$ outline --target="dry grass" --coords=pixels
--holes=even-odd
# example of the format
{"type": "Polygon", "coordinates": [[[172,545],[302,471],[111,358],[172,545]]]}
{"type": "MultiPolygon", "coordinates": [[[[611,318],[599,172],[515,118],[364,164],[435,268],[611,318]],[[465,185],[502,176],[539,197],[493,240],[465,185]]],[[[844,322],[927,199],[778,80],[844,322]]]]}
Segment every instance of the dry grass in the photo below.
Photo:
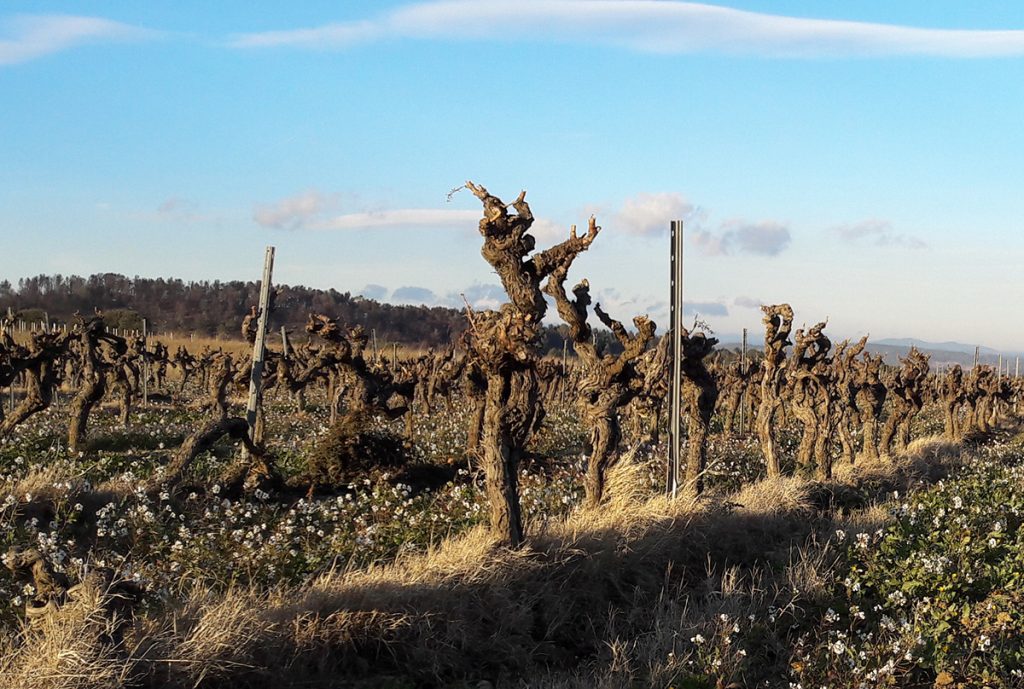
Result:
{"type": "Polygon", "coordinates": [[[871,503],[889,490],[940,475],[960,456],[957,446],[926,438],[897,460],[844,467],[828,485],[785,478],[762,481],[724,499],[690,502],[644,497],[638,467],[625,460],[613,472],[608,486],[614,498],[600,509],[580,510],[561,521],[548,523],[519,551],[498,547],[486,530],[478,529],[390,565],[327,574],[304,587],[265,592],[236,590],[220,595],[195,590],[176,611],[137,623],[129,661],[98,644],[85,616],[48,633],[44,645],[24,644],[5,653],[4,677],[29,678],[36,684],[0,684],[4,687],[84,686],[105,687],[134,672],[146,675],[149,686],[229,686],[274,687],[320,681],[333,676],[380,677],[395,672],[426,682],[441,678],[540,675],[545,668],[579,668],[585,659],[602,661],[579,676],[552,674],[550,686],[621,686],[627,677],[668,678],[680,668],[670,654],[679,635],[710,627],[720,615],[747,615],[747,609],[785,606],[784,591],[801,591],[812,600],[828,590],[832,556],[827,547],[803,547],[816,527],[831,525],[836,503],[820,497],[858,493],[868,522],[878,517],[871,503]],[[43,677],[94,677],[78,684],[45,684],[43,677]],[[784,573],[782,580],[762,581],[764,569],[784,573]]]}
{"type": "Polygon", "coordinates": [[[44,618],[38,628],[24,630],[18,644],[8,639],[0,643],[0,689],[114,689],[128,685],[138,672],[137,663],[130,658],[135,655],[122,646],[101,643],[100,639],[111,634],[114,625],[103,612],[97,595],[66,603],[57,614],[44,618]]]}

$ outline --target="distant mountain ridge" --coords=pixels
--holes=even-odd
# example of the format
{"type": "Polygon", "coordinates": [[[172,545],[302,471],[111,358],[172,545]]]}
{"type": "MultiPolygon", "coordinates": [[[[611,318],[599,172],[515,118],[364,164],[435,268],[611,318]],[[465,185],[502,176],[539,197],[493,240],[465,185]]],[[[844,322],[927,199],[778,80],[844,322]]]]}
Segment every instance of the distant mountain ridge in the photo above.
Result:
{"type": "Polygon", "coordinates": [[[936,351],[968,353],[973,356],[976,347],[979,347],[980,353],[984,355],[998,355],[1001,351],[989,347],[967,344],[951,341],[935,343],[913,338],[886,338],[874,341],[874,344],[908,348],[914,346],[918,348],[936,351]]]}
{"type": "MultiPolygon", "coordinates": [[[[867,351],[882,356],[886,364],[897,365],[900,358],[906,356],[911,347],[915,347],[923,353],[929,355],[933,367],[943,367],[958,364],[964,367],[973,367],[976,345],[962,343],[951,341],[937,343],[913,338],[885,338],[877,340],[868,340],[867,351]]],[[[1002,351],[990,347],[978,346],[980,364],[998,365],[1001,356],[1004,369],[1008,364],[1011,375],[1016,371],[1016,358],[1024,358],[1024,352],[1002,351]]],[[[722,346],[732,349],[740,346],[741,339],[734,335],[725,334],[720,336],[722,346]]],[[[748,346],[753,349],[761,349],[761,339],[748,335],[748,346]]]]}

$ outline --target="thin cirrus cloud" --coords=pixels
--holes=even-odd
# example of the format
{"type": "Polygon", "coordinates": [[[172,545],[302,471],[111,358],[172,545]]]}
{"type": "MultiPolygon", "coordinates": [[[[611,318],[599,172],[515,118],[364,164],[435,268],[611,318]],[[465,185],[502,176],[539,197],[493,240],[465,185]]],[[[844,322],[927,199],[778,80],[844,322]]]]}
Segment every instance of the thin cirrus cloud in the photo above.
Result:
{"type": "Polygon", "coordinates": [[[833,228],[832,232],[844,242],[852,244],[869,244],[882,247],[894,246],[912,249],[925,249],[929,246],[921,239],[913,236],[895,232],[890,222],[878,219],[870,219],[858,223],[842,225],[833,228]]]}
{"type": "Polygon", "coordinates": [[[156,36],[158,32],[98,17],[63,15],[19,15],[0,20],[0,66],[22,63],[48,55],[84,45],[104,42],[140,40],[156,36]]]}
{"type": "Polygon", "coordinates": [[[399,227],[444,227],[464,226],[474,227],[480,216],[480,211],[421,208],[376,210],[337,214],[343,195],[326,193],[311,189],[282,199],[274,203],[256,205],[253,211],[253,220],[262,227],[281,230],[348,230],[399,227]]]}
{"type": "Polygon", "coordinates": [[[1024,30],[975,30],[923,28],[891,24],[797,17],[748,11],[723,6],[666,0],[440,0],[407,4],[369,19],[296,29],[239,34],[229,40],[231,46],[243,48],[290,47],[329,50],[394,39],[454,40],[513,40],[602,43],[639,51],[671,54],[709,52],[780,57],[806,57],[923,55],[968,58],[1024,56],[1024,30]]]}

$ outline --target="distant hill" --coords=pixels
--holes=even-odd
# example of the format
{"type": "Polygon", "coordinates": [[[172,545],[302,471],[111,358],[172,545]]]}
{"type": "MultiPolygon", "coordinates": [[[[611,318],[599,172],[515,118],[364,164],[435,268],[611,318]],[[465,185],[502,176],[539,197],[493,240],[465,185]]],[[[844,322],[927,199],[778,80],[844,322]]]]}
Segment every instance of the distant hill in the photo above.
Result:
{"type": "MultiPolygon", "coordinates": [[[[117,328],[141,330],[144,317],[151,332],[240,338],[240,321],[259,300],[259,283],[251,281],[184,281],[174,278],[132,278],[112,272],[85,276],[44,275],[19,279],[15,285],[8,280],[0,280],[0,316],[11,315],[26,322],[69,323],[75,312],[92,313],[95,307],[104,311],[108,325],[117,328]]],[[[350,326],[359,324],[384,347],[394,343],[416,347],[443,347],[455,341],[469,325],[463,310],[452,308],[386,304],[345,292],[275,284],[276,297],[269,327],[276,332],[283,326],[301,341],[305,338],[304,327],[309,312],[325,313],[350,326]]],[[[542,346],[545,352],[562,352],[564,326],[547,326],[542,346]]],[[[595,327],[595,337],[611,351],[621,351],[621,347],[609,331],[595,327]]]]}
{"type": "Polygon", "coordinates": [[[926,349],[932,351],[967,353],[973,357],[976,346],[980,349],[981,355],[999,355],[999,351],[988,347],[961,343],[952,341],[936,343],[929,342],[912,338],[887,338],[875,341],[875,344],[897,347],[908,348],[914,346],[921,350],[926,349]]]}
{"type": "MultiPolygon", "coordinates": [[[[974,365],[975,345],[966,344],[952,341],[935,343],[913,338],[886,338],[878,340],[869,340],[867,347],[868,351],[876,355],[882,355],[886,364],[898,365],[900,357],[906,356],[912,346],[930,356],[930,363],[934,367],[958,364],[964,367],[970,367],[974,365]]],[[[1004,367],[1009,362],[1011,374],[1014,370],[1016,357],[1024,358],[1024,353],[1014,352],[1001,352],[990,347],[980,346],[980,364],[997,365],[1001,353],[1004,367]]],[[[740,347],[740,339],[734,336],[724,335],[722,346],[732,350],[740,347]]],[[[747,345],[754,349],[760,349],[760,340],[750,337],[747,345]]]]}

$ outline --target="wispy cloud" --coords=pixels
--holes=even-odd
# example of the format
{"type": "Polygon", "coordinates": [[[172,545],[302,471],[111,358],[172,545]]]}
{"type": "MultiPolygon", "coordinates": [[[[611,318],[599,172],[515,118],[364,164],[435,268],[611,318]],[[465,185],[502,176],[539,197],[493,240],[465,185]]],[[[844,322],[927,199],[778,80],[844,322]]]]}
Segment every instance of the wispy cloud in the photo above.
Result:
{"type": "Polygon", "coordinates": [[[326,193],[313,188],[268,204],[257,204],[253,211],[253,220],[263,228],[287,230],[346,230],[397,227],[466,227],[475,228],[480,216],[480,210],[463,210],[422,208],[390,209],[386,208],[340,213],[342,205],[354,205],[355,198],[338,193],[326,193]]]}
{"type": "Polygon", "coordinates": [[[385,286],[373,283],[368,284],[362,289],[358,291],[359,295],[367,299],[371,299],[377,301],[384,301],[388,295],[389,291],[385,286]]]}
{"type": "Polygon", "coordinates": [[[699,3],[658,0],[443,0],[408,4],[369,19],[296,29],[234,35],[230,42],[234,47],[257,48],[285,46],[312,49],[344,49],[360,44],[391,39],[464,40],[515,40],[602,43],[639,51],[665,53],[710,52],[785,57],[923,55],[972,58],[1024,55],[1024,30],[974,30],[923,28],[889,24],[826,19],[815,19],[763,13],[699,3]]]}
{"type": "Polygon", "coordinates": [[[477,210],[420,209],[398,209],[352,213],[335,216],[313,225],[314,229],[335,230],[362,229],[396,227],[475,227],[482,214],[477,210]]]}
{"type": "Polygon", "coordinates": [[[772,221],[751,222],[739,219],[732,219],[722,223],[717,231],[701,230],[691,233],[691,240],[702,254],[711,256],[730,255],[739,253],[766,256],[776,256],[786,249],[791,242],[791,233],[786,225],[772,221]]]}
{"type": "Polygon", "coordinates": [[[325,213],[337,208],[340,201],[340,194],[326,194],[315,189],[309,189],[271,204],[257,205],[253,212],[253,220],[261,226],[269,228],[294,230],[301,229],[322,218],[325,213]]]}
{"type": "Polygon", "coordinates": [[[738,307],[752,309],[758,309],[764,302],[763,300],[746,296],[739,296],[734,299],[733,304],[738,307]]]}
{"type": "Polygon", "coordinates": [[[140,40],[157,36],[157,32],[102,18],[94,17],[63,15],[19,15],[0,20],[0,66],[21,63],[86,44],[110,41],[140,40]]]}
{"type": "Polygon", "coordinates": [[[690,302],[684,301],[683,313],[686,315],[717,316],[728,317],[728,308],[724,303],[718,302],[690,302]]]}
{"type": "Polygon", "coordinates": [[[425,287],[413,286],[405,286],[395,289],[391,296],[390,302],[401,304],[416,304],[433,305],[438,301],[433,291],[425,287]]]}
{"type": "Polygon", "coordinates": [[[832,228],[832,232],[843,241],[851,244],[866,243],[878,246],[894,246],[912,249],[925,249],[929,246],[921,239],[913,236],[895,232],[889,221],[877,219],[870,219],[858,223],[842,225],[832,228]]]}

